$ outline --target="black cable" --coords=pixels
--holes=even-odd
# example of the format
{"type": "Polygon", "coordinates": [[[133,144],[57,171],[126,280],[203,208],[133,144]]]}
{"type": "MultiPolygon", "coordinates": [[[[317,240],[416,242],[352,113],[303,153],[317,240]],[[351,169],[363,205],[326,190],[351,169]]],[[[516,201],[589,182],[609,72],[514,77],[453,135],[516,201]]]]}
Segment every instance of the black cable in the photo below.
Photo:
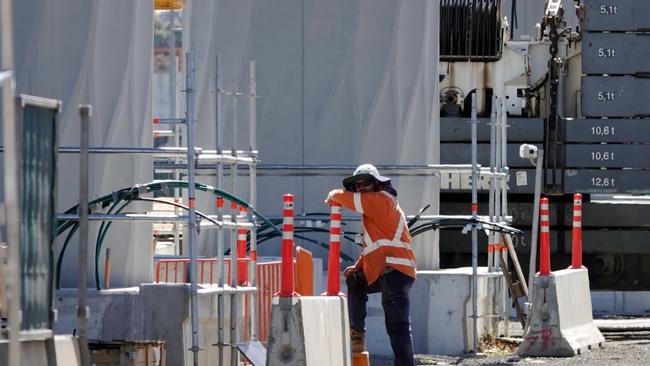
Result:
{"type": "Polygon", "coordinates": [[[516,0],[512,0],[511,7],[511,24],[512,22],[510,29],[510,39],[513,39],[514,29],[516,28],[518,29],[517,7],[517,3],[516,0]]]}
{"type": "Polygon", "coordinates": [[[464,228],[468,225],[482,224],[484,230],[509,234],[514,236],[523,237],[524,235],[523,231],[510,226],[483,220],[470,218],[469,219],[451,218],[440,218],[421,225],[414,228],[411,232],[411,236],[416,236],[430,230],[434,230],[454,228],[464,228]]]}
{"type": "MultiPolygon", "coordinates": [[[[189,211],[190,207],[179,203],[166,201],[161,199],[142,197],[135,198],[129,199],[131,201],[147,201],[160,203],[167,204],[184,209],[184,210],[189,211]]],[[[224,227],[218,221],[211,218],[207,215],[199,211],[194,212],[199,216],[209,221],[219,227],[224,227]]]]}

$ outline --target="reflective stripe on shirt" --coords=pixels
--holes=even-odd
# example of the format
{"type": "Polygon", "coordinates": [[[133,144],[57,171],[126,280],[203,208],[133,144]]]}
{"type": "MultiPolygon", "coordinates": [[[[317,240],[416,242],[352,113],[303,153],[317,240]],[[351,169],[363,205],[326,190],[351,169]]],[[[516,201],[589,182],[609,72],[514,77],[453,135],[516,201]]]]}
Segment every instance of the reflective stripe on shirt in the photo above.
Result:
{"type": "Polygon", "coordinates": [[[404,258],[386,257],[386,264],[390,264],[408,266],[415,269],[417,267],[416,266],[415,262],[409,259],[404,258]]]}
{"type": "Polygon", "coordinates": [[[406,249],[410,249],[410,244],[397,241],[393,241],[385,239],[381,239],[366,246],[363,250],[363,255],[367,255],[383,246],[386,247],[394,247],[406,249]]]}
{"type": "MultiPolygon", "coordinates": [[[[365,229],[364,232],[364,239],[366,246],[363,250],[363,254],[366,255],[378,249],[382,246],[391,247],[401,248],[411,250],[410,244],[402,242],[400,240],[403,233],[406,225],[406,221],[405,216],[403,212],[397,203],[394,197],[388,193],[384,191],[380,192],[384,194],[388,197],[397,205],[397,209],[400,214],[400,218],[395,233],[393,240],[383,239],[377,240],[376,242],[372,242],[369,235],[365,229]]],[[[355,207],[356,205],[356,195],[360,193],[355,193],[355,207]]]]}
{"type": "Polygon", "coordinates": [[[360,213],[363,214],[363,210],[361,198],[361,193],[359,192],[355,192],[353,195],[355,210],[360,213]]]}

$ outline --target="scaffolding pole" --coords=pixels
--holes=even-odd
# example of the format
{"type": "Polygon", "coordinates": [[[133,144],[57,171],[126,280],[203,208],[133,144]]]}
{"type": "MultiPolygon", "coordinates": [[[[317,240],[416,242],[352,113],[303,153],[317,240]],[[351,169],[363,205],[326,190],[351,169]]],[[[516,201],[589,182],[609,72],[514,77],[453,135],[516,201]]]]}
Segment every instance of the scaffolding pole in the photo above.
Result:
{"type": "MultiPolygon", "coordinates": [[[[239,81],[237,76],[238,64],[237,59],[235,59],[235,65],[233,73],[233,88],[231,96],[232,100],[232,153],[234,158],[237,159],[238,125],[238,103],[237,99],[239,95],[238,88],[239,81]]],[[[238,298],[236,294],[232,294],[230,306],[230,335],[231,357],[231,366],[237,366],[238,360],[237,346],[238,336],[238,331],[236,322],[237,314],[238,298]]],[[[230,233],[230,269],[231,287],[238,287],[237,254],[237,230],[230,233]]],[[[231,193],[236,196],[237,188],[238,165],[236,161],[231,168],[231,193]]],[[[236,218],[239,212],[237,205],[231,205],[231,217],[236,218]]]]}
{"type": "MultiPolygon", "coordinates": [[[[223,113],[222,90],[221,60],[220,55],[216,55],[215,89],[216,107],[215,115],[216,121],[216,148],[217,154],[223,154],[223,113]]],[[[225,344],[224,335],[224,318],[225,314],[224,307],[224,300],[223,296],[218,296],[217,300],[218,324],[218,339],[217,343],[218,351],[218,365],[224,365],[224,357],[223,348],[225,344]]],[[[217,266],[218,277],[218,286],[223,289],[225,276],[224,265],[224,234],[223,230],[219,230],[217,234],[217,250],[218,262],[217,266]]],[[[223,165],[217,162],[216,171],[216,188],[223,186],[223,165]]],[[[223,199],[217,205],[217,215],[219,220],[222,220],[223,214],[223,199]]]]}
{"type": "Polygon", "coordinates": [[[21,316],[19,308],[21,295],[20,260],[20,212],[21,208],[19,202],[20,197],[19,178],[19,141],[18,127],[15,118],[14,102],[15,86],[12,72],[13,68],[12,11],[11,0],[0,0],[0,69],[2,76],[1,92],[2,96],[2,108],[3,144],[7,147],[7,151],[4,155],[4,195],[6,215],[6,232],[8,249],[6,271],[7,281],[6,285],[9,327],[9,349],[7,361],[7,365],[20,365],[20,338],[21,316]]]}
{"type": "MultiPolygon", "coordinates": [[[[181,142],[182,124],[186,123],[184,119],[179,119],[178,112],[178,56],[176,52],[177,28],[170,28],[170,48],[171,52],[170,73],[170,112],[171,120],[176,120],[171,125],[175,146],[180,146],[181,142]]],[[[180,231],[181,227],[178,222],[173,222],[173,231],[174,253],[178,255],[182,254],[180,243],[180,231]]],[[[174,189],[174,203],[181,203],[180,189],[174,189]]],[[[180,171],[174,171],[173,176],[175,180],[180,180],[180,171]]],[[[180,208],[174,205],[174,213],[180,216],[180,208]]],[[[180,162],[178,158],[174,158],[175,164],[180,162]]]]}
{"type": "Polygon", "coordinates": [[[186,115],[187,147],[188,197],[189,216],[188,225],[188,246],[190,258],[190,280],[191,302],[191,321],[193,362],[195,366],[199,364],[199,354],[200,349],[199,345],[198,326],[197,279],[197,264],[196,223],[195,200],[195,186],[194,161],[195,156],[194,141],[194,129],[195,125],[194,114],[194,101],[193,78],[194,70],[193,49],[186,56],[186,83],[185,87],[186,97],[186,115]]]}
{"type": "Polygon", "coordinates": [[[88,152],[89,140],[89,121],[91,114],[91,105],[80,105],[79,108],[80,121],[81,125],[80,132],[80,144],[81,148],[80,159],[79,202],[78,208],[79,222],[79,231],[78,286],[79,293],[77,307],[77,323],[79,335],[79,344],[81,361],[82,365],[89,365],[90,360],[88,347],[87,326],[89,311],[87,304],[87,263],[89,222],[88,217],[89,197],[89,156],[88,152]]]}
{"type": "MultiPolygon", "coordinates": [[[[478,263],[478,234],[476,224],[472,224],[471,228],[472,248],[472,315],[473,353],[478,355],[478,305],[477,301],[478,263]]],[[[472,173],[471,177],[472,183],[472,188],[471,192],[472,200],[471,206],[472,218],[476,219],[478,216],[477,190],[478,176],[477,151],[477,119],[476,92],[472,96],[471,127],[471,149],[472,173]]]]}
{"type": "MultiPolygon", "coordinates": [[[[496,131],[495,124],[496,122],[497,98],[495,95],[492,99],[492,107],[490,123],[490,173],[496,173],[496,169],[495,165],[496,159],[496,147],[495,143],[496,131]]],[[[493,175],[490,179],[489,201],[488,199],[490,221],[495,221],[495,199],[496,181],[493,175]]],[[[494,252],[495,234],[491,232],[488,237],[488,272],[494,272],[494,252]]]]}
{"type": "MultiPolygon", "coordinates": [[[[257,106],[256,65],[255,60],[251,60],[249,66],[249,101],[250,105],[249,110],[249,146],[250,154],[255,161],[257,159],[252,153],[257,150],[257,140],[256,136],[257,124],[257,106]]],[[[255,227],[256,227],[256,218],[249,210],[249,220],[254,227],[250,232],[250,259],[249,272],[250,286],[257,287],[257,239],[255,227]]],[[[258,341],[257,316],[256,312],[257,306],[257,294],[252,292],[251,297],[249,313],[251,318],[250,321],[250,337],[252,341],[258,341]]],[[[256,183],[256,174],[257,176],[256,163],[250,165],[249,172],[249,194],[250,192],[249,202],[252,207],[256,207],[257,196],[256,183]]]]}

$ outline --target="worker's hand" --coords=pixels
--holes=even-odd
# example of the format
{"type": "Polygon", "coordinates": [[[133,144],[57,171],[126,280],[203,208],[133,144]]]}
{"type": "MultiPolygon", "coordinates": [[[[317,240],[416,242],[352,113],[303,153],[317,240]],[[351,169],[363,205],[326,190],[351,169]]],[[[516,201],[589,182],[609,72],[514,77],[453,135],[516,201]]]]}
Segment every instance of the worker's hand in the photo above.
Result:
{"type": "Polygon", "coordinates": [[[353,273],[360,270],[360,269],[355,266],[350,266],[346,268],[344,272],[344,277],[346,278],[350,276],[353,273]]]}
{"type": "Polygon", "coordinates": [[[325,203],[329,205],[330,205],[333,200],[332,201],[332,197],[336,194],[342,193],[344,191],[340,189],[334,189],[329,192],[327,198],[325,199],[325,203]]]}

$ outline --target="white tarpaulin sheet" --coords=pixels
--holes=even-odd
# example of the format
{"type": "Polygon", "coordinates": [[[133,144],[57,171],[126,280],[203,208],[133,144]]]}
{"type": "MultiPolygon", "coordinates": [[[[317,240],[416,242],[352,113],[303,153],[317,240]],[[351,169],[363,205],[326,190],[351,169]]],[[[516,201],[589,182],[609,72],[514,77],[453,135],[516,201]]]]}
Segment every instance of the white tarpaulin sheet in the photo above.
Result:
{"type": "MultiPolygon", "coordinates": [[[[92,104],[89,146],[152,147],[151,109],[151,85],[153,42],[153,1],[111,0],[21,0],[13,2],[14,39],[17,92],[62,100],[63,108],[59,132],[59,145],[64,146],[79,146],[79,127],[78,104],[92,104]]],[[[149,281],[152,266],[151,223],[128,224],[115,222],[109,232],[104,248],[110,247],[112,254],[111,286],[129,286],[149,281]]],[[[140,156],[90,155],[90,199],[136,183],[148,182],[152,179],[151,158],[140,156]]],[[[60,154],[58,170],[58,210],[63,211],[78,203],[79,162],[77,155],[60,154]]],[[[75,287],[77,282],[77,239],[75,235],[67,251],[61,283],[63,287],[75,287]]],[[[89,269],[89,286],[94,286],[93,270],[95,238],[99,223],[90,223],[89,269]]],[[[54,253],[59,251],[63,240],[59,240],[54,253]]],[[[144,210],[143,206],[133,206],[133,210],[144,210]]]]}
{"type": "MultiPolygon", "coordinates": [[[[257,138],[262,164],[342,164],[357,165],[364,162],[376,164],[422,164],[439,162],[439,136],[437,83],[439,3],[434,0],[276,0],[272,1],[252,0],[193,0],[184,12],[185,34],[184,45],[193,44],[196,63],[196,88],[197,146],[213,149],[216,145],[214,81],[216,55],[221,54],[223,61],[224,89],[248,94],[248,62],[253,58],[257,65],[258,119],[257,138]]],[[[328,190],[341,186],[342,175],[290,176],[266,173],[258,179],[258,207],[263,213],[277,215],[281,212],[283,192],[296,195],[296,212],[327,212],[328,208],[323,201],[328,190]]],[[[438,185],[433,177],[394,177],[401,205],[407,213],[414,213],[428,202],[435,207],[426,213],[437,213],[438,185]]],[[[421,237],[415,244],[420,268],[432,268],[435,237],[421,237]]],[[[248,101],[239,97],[238,148],[249,148],[248,101]]],[[[225,149],[232,146],[232,97],[224,97],[225,149]]],[[[214,238],[202,232],[201,253],[214,254],[214,238]]],[[[236,195],[247,198],[247,180],[240,177],[236,195]]],[[[260,247],[260,254],[278,255],[280,251],[264,245],[260,247]]],[[[208,200],[197,208],[211,213],[213,204],[208,200]]],[[[214,185],[214,178],[199,177],[198,181],[214,185]]],[[[319,256],[318,249],[306,245],[319,256]]],[[[230,190],[230,182],[226,180],[225,189],[230,190]]]]}

